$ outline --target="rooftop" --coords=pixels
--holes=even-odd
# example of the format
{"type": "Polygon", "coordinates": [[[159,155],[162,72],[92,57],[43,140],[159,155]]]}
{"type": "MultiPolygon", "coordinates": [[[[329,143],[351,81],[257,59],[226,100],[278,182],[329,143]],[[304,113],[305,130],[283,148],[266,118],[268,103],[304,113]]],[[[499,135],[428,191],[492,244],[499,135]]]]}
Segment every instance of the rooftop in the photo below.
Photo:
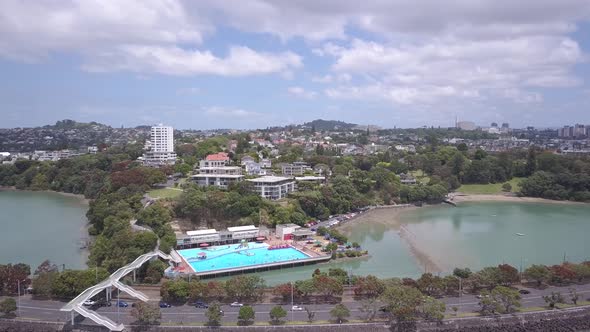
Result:
{"type": "Polygon", "coordinates": [[[253,182],[257,182],[274,183],[291,180],[293,179],[289,177],[271,176],[264,176],[262,177],[251,179],[247,179],[247,181],[253,182]]]}
{"type": "Polygon", "coordinates": [[[187,231],[186,234],[190,236],[206,235],[211,234],[216,234],[218,230],[214,229],[204,229],[206,230],[201,230],[187,231]]]}
{"type": "Polygon", "coordinates": [[[212,154],[208,155],[206,158],[207,161],[228,161],[229,159],[229,157],[227,153],[223,152],[218,152],[220,153],[212,154]]]}
{"type": "Polygon", "coordinates": [[[287,227],[291,228],[292,227],[298,228],[302,227],[298,225],[293,223],[288,223],[286,224],[277,224],[276,228],[283,227],[287,227]]]}
{"type": "Polygon", "coordinates": [[[300,181],[304,181],[321,180],[325,180],[325,177],[323,176],[304,176],[302,177],[295,177],[295,180],[300,181]]]}
{"type": "Polygon", "coordinates": [[[244,226],[228,227],[227,230],[231,232],[237,232],[254,230],[258,230],[258,228],[253,225],[247,225],[249,226],[244,226]]]}

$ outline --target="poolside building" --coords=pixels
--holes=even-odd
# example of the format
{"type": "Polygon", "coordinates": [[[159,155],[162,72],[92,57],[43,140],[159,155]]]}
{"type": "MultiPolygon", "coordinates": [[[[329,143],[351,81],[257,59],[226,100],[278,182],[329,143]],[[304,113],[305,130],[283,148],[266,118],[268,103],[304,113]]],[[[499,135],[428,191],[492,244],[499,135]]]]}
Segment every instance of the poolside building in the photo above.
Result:
{"type": "Polygon", "coordinates": [[[267,199],[274,200],[285,198],[291,192],[295,191],[295,180],[291,178],[286,177],[272,176],[264,176],[258,178],[245,180],[252,183],[254,187],[254,191],[262,197],[267,199]]]}
{"type": "Polygon", "coordinates": [[[288,240],[292,239],[292,233],[301,228],[301,226],[291,223],[287,223],[289,224],[278,224],[276,227],[276,236],[280,239],[284,240],[288,240]]]}
{"type": "Polygon", "coordinates": [[[234,239],[243,239],[251,241],[255,240],[259,235],[259,230],[256,226],[252,225],[251,225],[246,226],[228,227],[227,230],[231,234],[231,238],[234,239]]]}

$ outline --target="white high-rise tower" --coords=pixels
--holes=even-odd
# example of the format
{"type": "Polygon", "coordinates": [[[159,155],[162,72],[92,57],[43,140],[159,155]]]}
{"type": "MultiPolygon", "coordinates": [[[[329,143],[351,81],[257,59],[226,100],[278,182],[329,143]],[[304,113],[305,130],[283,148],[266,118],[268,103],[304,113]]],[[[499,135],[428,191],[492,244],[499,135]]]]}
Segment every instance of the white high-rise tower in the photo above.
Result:
{"type": "Polygon", "coordinates": [[[164,126],[161,124],[151,127],[150,138],[150,143],[144,155],[144,164],[151,166],[157,166],[174,164],[176,160],[176,155],[174,152],[174,147],[173,128],[169,126],[164,126]]]}

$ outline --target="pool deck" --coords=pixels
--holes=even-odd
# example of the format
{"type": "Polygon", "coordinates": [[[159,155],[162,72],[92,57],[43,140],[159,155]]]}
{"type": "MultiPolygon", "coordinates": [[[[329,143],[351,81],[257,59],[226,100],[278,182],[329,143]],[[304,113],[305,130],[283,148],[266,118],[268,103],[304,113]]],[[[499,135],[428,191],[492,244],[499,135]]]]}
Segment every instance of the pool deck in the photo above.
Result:
{"type": "MultiPolygon", "coordinates": [[[[183,255],[178,254],[182,259],[181,265],[184,265],[186,271],[192,271],[184,274],[189,274],[193,276],[206,278],[217,277],[250,272],[258,272],[276,269],[293,267],[330,261],[331,257],[331,254],[325,254],[309,248],[303,244],[294,242],[289,245],[295,249],[305,254],[307,258],[269,263],[257,264],[253,265],[230,268],[219,269],[199,272],[195,270],[183,255]]],[[[272,244],[277,244],[276,242],[272,244]]]]}

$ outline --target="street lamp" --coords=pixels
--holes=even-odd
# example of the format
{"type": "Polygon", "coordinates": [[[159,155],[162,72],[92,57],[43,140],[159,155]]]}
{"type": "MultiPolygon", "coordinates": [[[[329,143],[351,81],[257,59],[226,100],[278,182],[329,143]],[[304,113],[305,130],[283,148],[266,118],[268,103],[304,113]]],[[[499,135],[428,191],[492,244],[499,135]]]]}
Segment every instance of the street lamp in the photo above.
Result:
{"type": "Polygon", "coordinates": [[[21,305],[20,296],[20,283],[22,280],[22,282],[26,281],[26,277],[25,279],[21,280],[17,280],[18,302],[18,311],[17,313],[20,318],[20,309],[21,305]]]}

